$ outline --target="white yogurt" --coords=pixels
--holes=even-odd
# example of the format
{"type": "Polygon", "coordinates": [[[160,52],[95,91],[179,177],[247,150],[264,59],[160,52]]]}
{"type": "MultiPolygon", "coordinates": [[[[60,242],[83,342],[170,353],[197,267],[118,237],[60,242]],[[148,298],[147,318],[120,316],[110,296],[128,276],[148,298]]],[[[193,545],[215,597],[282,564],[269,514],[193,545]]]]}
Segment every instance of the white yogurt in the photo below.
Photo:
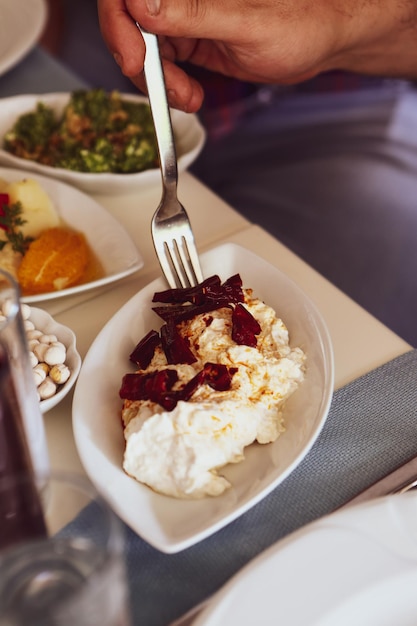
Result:
{"type": "MultiPolygon", "coordinates": [[[[191,365],[170,365],[178,371],[179,381],[175,386],[180,387],[197,373],[206,362],[220,363],[237,368],[228,391],[216,391],[207,385],[199,387],[188,402],[180,401],[172,411],[166,411],[159,405],[149,401],[125,401],[123,412],[126,444],[123,467],[127,473],[156,491],[179,498],[196,498],[219,495],[232,485],[220,473],[221,468],[230,463],[236,463],[243,460],[245,447],[256,441],[263,444],[275,441],[285,430],[282,412],[286,400],[297,388],[304,378],[305,355],[300,348],[290,348],[287,328],[272,309],[259,300],[251,298],[250,292],[245,292],[245,305],[261,326],[256,348],[236,344],[232,339],[231,309],[225,308],[205,314],[181,324],[181,334],[188,337],[191,348],[198,360],[191,365]]],[[[167,365],[159,349],[146,371],[150,372],[167,365]]]]}

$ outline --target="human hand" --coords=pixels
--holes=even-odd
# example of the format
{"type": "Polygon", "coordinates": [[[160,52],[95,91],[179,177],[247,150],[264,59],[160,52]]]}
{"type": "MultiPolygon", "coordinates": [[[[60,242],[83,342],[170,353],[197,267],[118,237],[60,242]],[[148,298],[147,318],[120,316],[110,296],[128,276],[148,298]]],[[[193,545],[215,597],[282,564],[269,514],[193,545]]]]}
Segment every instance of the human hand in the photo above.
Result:
{"type": "Polygon", "coordinates": [[[417,77],[417,64],[416,7],[414,2],[394,3],[390,0],[362,3],[357,0],[261,0],[168,0],[98,0],[99,17],[103,37],[124,73],[142,90],[145,86],[143,76],[144,43],[134,21],[148,30],[159,35],[168,95],[171,105],[187,111],[196,111],[202,103],[203,93],[201,86],[176,65],[176,61],[184,61],[246,81],[285,84],[301,82],[323,71],[341,69],[376,75],[417,77]]]}

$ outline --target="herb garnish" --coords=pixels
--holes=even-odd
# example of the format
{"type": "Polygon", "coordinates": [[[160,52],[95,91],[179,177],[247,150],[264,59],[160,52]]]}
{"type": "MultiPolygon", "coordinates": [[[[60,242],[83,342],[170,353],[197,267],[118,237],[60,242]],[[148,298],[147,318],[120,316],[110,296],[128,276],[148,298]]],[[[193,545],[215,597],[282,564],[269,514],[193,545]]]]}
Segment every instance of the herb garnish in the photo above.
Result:
{"type": "Polygon", "coordinates": [[[0,240],[0,252],[8,242],[11,244],[13,250],[18,253],[24,255],[33,239],[30,237],[25,237],[19,227],[20,227],[27,222],[21,217],[22,209],[21,201],[9,205],[3,202],[0,207],[0,228],[5,231],[5,234],[8,240],[0,240]]]}

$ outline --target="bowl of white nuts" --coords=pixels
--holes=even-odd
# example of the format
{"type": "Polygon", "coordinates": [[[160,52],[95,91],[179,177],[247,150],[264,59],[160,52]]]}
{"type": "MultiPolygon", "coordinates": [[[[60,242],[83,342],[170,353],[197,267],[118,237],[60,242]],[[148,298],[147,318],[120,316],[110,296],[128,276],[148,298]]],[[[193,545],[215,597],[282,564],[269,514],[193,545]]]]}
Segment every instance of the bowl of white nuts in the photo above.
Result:
{"type": "Polygon", "coordinates": [[[81,365],[81,358],[76,349],[76,340],[73,331],[67,327],[56,322],[52,316],[43,309],[33,307],[22,303],[21,307],[29,349],[29,355],[42,413],[47,412],[62,400],[73,386],[78,376],[81,365]]]}

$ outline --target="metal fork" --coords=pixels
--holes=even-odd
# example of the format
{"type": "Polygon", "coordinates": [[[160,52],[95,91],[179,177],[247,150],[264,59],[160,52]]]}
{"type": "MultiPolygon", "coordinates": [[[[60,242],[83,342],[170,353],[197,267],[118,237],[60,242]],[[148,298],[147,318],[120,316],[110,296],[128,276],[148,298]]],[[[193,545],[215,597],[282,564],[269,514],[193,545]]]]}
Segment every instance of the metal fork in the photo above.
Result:
{"type": "Polygon", "coordinates": [[[159,153],[163,188],[161,201],[152,219],[151,229],[154,246],[162,271],[170,287],[184,287],[193,286],[203,281],[203,277],[193,234],[189,218],[185,209],[178,200],[177,193],[178,174],[176,154],[169,107],[167,99],[165,84],[157,37],[153,34],[146,31],[136,22],[145,42],[146,50],[144,64],[144,70],[151,110],[154,123],[159,153]]]}

